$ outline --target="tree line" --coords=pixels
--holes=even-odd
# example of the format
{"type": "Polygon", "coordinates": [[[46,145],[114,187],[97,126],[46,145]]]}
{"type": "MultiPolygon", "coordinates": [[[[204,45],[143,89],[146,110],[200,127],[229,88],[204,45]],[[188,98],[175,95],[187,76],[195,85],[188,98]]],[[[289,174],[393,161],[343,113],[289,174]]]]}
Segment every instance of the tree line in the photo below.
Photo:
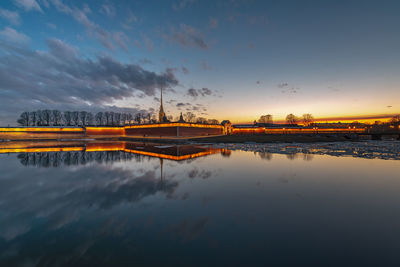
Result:
{"type": "Polygon", "coordinates": [[[141,123],[147,122],[151,120],[151,114],[143,114],[139,113],[135,115],[129,113],[107,112],[99,112],[94,115],[90,112],[84,111],[66,111],[62,112],[58,110],[36,110],[38,111],[26,112],[28,111],[22,112],[17,121],[19,125],[24,126],[120,126],[128,124],[141,123]]]}
{"type": "MultiPolygon", "coordinates": [[[[98,126],[120,126],[136,124],[141,124],[158,123],[157,119],[155,115],[150,113],[139,113],[133,114],[129,113],[107,112],[98,112],[93,115],[93,113],[85,111],[64,111],[62,112],[58,110],[39,110],[30,112],[26,111],[21,113],[20,117],[17,119],[17,123],[22,126],[98,126]]],[[[197,117],[192,112],[188,112],[182,115],[186,122],[208,124],[219,124],[219,121],[215,119],[208,119],[201,117],[197,117]]],[[[171,122],[173,118],[171,115],[167,117],[171,122]]],[[[177,122],[180,118],[179,116],[174,118],[177,122]]]]}
{"type": "MultiPolygon", "coordinates": [[[[291,113],[286,116],[286,120],[287,124],[294,125],[300,122],[302,122],[304,125],[309,126],[313,125],[314,121],[314,118],[312,114],[304,114],[300,117],[298,117],[295,115],[291,113]]],[[[268,115],[263,115],[254,123],[267,124],[273,124],[273,116],[270,114],[266,114],[268,115]]]]}

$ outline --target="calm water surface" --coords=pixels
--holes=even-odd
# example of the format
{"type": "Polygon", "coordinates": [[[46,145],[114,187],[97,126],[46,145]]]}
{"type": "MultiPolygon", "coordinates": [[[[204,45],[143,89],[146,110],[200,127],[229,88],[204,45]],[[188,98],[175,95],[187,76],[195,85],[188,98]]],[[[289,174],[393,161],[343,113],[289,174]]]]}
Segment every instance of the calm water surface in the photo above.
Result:
{"type": "Polygon", "coordinates": [[[131,153],[102,151],[86,156],[81,152],[13,153],[0,155],[0,266],[141,266],[145,265],[186,266],[400,266],[400,161],[319,155],[289,155],[235,151],[225,151],[192,159],[179,161],[131,153]]]}

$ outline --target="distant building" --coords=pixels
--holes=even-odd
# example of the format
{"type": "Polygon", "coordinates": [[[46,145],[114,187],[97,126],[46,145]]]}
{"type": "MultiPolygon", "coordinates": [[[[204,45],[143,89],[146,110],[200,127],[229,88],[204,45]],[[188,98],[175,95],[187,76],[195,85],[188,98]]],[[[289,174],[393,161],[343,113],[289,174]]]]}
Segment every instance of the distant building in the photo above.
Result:
{"type": "Polygon", "coordinates": [[[185,121],[183,117],[182,112],[180,113],[180,117],[178,121],[180,123],[185,123],[185,121]]]}

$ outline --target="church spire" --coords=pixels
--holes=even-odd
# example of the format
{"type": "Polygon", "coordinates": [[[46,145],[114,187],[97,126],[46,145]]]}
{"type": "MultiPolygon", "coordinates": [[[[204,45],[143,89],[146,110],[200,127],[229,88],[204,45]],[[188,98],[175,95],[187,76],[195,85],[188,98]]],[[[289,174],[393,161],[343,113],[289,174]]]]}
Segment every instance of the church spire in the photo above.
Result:
{"type": "Polygon", "coordinates": [[[162,91],[163,88],[161,86],[160,92],[161,90],[160,101],[160,106],[159,117],[159,121],[160,123],[165,122],[166,122],[166,117],[163,107],[162,91]]]}

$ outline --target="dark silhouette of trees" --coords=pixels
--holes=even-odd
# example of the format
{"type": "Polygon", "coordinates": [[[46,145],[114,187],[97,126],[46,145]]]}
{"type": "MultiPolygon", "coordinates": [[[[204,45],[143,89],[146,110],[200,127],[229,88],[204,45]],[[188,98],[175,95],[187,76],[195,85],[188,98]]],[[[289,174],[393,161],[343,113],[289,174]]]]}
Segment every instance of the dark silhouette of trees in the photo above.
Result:
{"type": "Polygon", "coordinates": [[[399,126],[400,124],[400,115],[397,115],[393,116],[390,120],[390,124],[395,126],[399,126]]]}
{"type": "MultiPolygon", "coordinates": [[[[38,111],[26,112],[21,113],[21,114],[17,120],[18,124],[22,126],[122,126],[126,124],[130,124],[134,123],[134,116],[129,113],[99,112],[94,115],[90,112],[84,111],[66,111],[62,112],[58,110],[36,110],[38,111]]],[[[150,118],[151,114],[147,115],[147,117],[150,118]]],[[[150,119],[149,122],[153,122],[150,119]]]]}
{"type": "Polygon", "coordinates": [[[191,112],[185,112],[187,113],[183,114],[183,116],[186,122],[189,122],[193,123],[197,120],[194,119],[196,119],[196,115],[191,112]]]}
{"type": "Polygon", "coordinates": [[[302,119],[303,122],[305,126],[308,126],[313,125],[314,119],[313,115],[311,114],[303,114],[302,119]]]}
{"type": "Polygon", "coordinates": [[[72,113],[69,111],[67,111],[63,113],[63,119],[64,125],[69,126],[73,125],[72,124],[72,113]]]}
{"type": "MultiPolygon", "coordinates": [[[[120,126],[136,124],[151,123],[157,123],[158,121],[154,113],[136,113],[136,114],[112,112],[97,112],[94,116],[91,112],[83,111],[64,111],[62,112],[58,110],[39,110],[35,111],[22,113],[17,120],[18,124],[22,126],[79,126],[83,127],[88,126],[120,126]]],[[[215,119],[209,119],[202,117],[196,118],[195,114],[191,112],[187,112],[186,114],[183,114],[185,121],[193,123],[212,124],[219,124],[219,121],[215,119]]],[[[173,117],[169,115],[168,119],[173,122],[173,117]]],[[[179,117],[175,120],[178,121],[179,117]]]]}
{"type": "Polygon", "coordinates": [[[271,114],[269,114],[265,115],[260,116],[259,120],[258,118],[258,123],[269,124],[273,124],[273,118],[271,114]]]}
{"type": "Polygon", "coordinates": [[[298,119],[294,114],[288,114],[286,117],[286,121],[288,124],[292,124],[293,125],[297,123],[298,119]]]}
{"type": "Polygon", "coordinates": [[[52,114],[53,118],[52,122],[54,126],[57,126],[62,125],[62,113],[60,111],[56,110],[52,110],[52,114]]]}
{"type": "Polygon", "coordinates": [[[17,121],[21,126],[30,126],[30,119],[29,112],[22,112],[20,116],[17,121]]]}

